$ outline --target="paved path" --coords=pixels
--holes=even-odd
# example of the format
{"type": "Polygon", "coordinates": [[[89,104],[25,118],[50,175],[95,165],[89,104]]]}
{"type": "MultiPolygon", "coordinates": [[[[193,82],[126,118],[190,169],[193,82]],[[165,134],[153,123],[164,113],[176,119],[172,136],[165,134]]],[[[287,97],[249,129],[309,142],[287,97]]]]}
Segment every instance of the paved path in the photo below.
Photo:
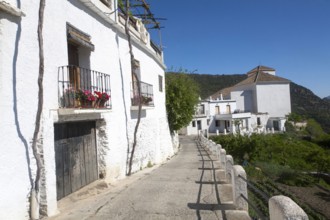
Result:
{"type": "MultiPolygon", "coordinates": [[[[157,168],[147,169],[136,174],[122,181],[119,181],[117,186],[106,189],[101,192],[102,184],[96,185],[96,195],[100,190],[101,194],[78,201],[74,199],[67,198],[60,202],[61,214],[51,219],[109,219],[113,220],[130,219],[134,220],[193,219],[244,219],[239,212],[225,211],[236,208],[231,203],[231,186],[218,179],[219,175],[211,156],[195,142],[194,137],[183,136],[180,140],[182,147],[176,156],[165,164],[157,168]]],[[[85,194],[80,192],[82,196],[85,194]]]]}

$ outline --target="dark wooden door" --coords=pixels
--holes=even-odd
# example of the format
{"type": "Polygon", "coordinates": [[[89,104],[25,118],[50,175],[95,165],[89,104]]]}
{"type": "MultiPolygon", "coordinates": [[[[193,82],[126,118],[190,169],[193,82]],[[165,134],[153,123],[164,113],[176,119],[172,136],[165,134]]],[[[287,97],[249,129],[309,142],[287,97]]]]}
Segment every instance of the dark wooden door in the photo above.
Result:
{"type": "Polygon", "coordinates": [[[68,43],[68,62],[70,67],[69,68],[69,75],[71,87],[77,90],[81,88],[81,80],[79,65],[79,59],[78,46],[75,45],[71,43],[68,43]]]}
{"type": "Polygon", "coordinates": [[[55,135],[55,148],[56,170],[57,196],[58,200],[76,191],[82,187],[98,179],[97,158],[95,128],[95,121],[91,121],[89,122],[80,122],[56,124],[54,125],[55,135]]]}

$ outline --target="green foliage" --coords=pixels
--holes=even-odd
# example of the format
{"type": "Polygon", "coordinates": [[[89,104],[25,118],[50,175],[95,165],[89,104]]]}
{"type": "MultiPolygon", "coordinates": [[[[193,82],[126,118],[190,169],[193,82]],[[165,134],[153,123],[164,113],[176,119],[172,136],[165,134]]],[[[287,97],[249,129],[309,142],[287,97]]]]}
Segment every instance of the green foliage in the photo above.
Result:
{"type": "Polygon", "coordinates": [[[227,153],[232,155],[237,163],[242,164],[244,160],[244,155],[248,153],[249,157],[248,162],[256,165],[272,174],[274,178],[280,178],[281,174],[285,175],[285,172],[294,172],[298,170],[303,171],[309,171],[330,172],[330,157],[329,152],[316,144],[308,141],[302,140],[296,137],[285,134],[266,135],[254,134],[249,137],[247,136],[233,136],[235,135],[218,136],[211,138],[216,142],[221,144],[224,149],[226,149],[227,153]]]}
{"type": "Polygon", "coordinates": [[[148,161],[147,167],[149,168],[153,167],[153,165],[151,161],[148,161]]]}
{"type": "Polygon", "coordinates": [[[291,121],[295,123],[300,122],[301,122],[306,118],[298,114],[293,112],[294,113],[291,113],[287,115],[288,119],[288,121],[291,121]]]}
{"type": "Polygon", "coordinates": [[[306,129],[307,133],[314,138],[317,139],[321,138],[327,134],[323,131],[323,130],[319,123],[318,123],[313,119],[308,119],[306,129]]]}
{"type": "Polygon", "coordinates": [[[213,74],[215,75],[207,74],[189,74],[188,76],[198,83],[199,87],[201,88],[200,93],[201,98],[203,99],[207,98],[211,95],[222,89],[232,86],[247,78],[247,75],[237,74],[225,75],[221,75],[213,74]]]}
{"type": "Polygon", "coordinates": [[[290,87],[292,111],[297,114],[303,115],[309,118],[314,118],[317,122],[321,124],[322,128],[327,132],[330,133],[330,102],[320,98],[313,93],[313,92],[306,88],[291,82],[290,87]]]}
{"type": "Polygon", "coordinates": [[[198,102],[199,98],[199,89],[196,83],[184,73],[166,73],[166,106],[168,118],[169,125],[171,132],[176,131],[183,127],[188,125],[192,119],[195,111],[195,107],[198,102]]]}

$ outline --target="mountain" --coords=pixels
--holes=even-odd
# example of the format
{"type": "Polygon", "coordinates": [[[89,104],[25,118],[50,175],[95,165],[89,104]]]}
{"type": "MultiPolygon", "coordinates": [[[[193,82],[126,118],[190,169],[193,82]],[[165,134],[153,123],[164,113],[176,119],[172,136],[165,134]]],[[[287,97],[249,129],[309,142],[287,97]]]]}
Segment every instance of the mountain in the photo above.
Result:
{"type": "MultiPolygon", "coordinates": [[[[310,90],[291,81],[290,87],[291,99],[292,112],[305,116],[309,118],[314,118],[317,122],[321,124],[322,128],[328,133],[330,133],[330,101],[321,98],[317,96],[310,90]]],[[[216,92],[221,89],[232,86],[243,80],[247,78],[247,74],[221,75],[199,74],[187,74],[200,86],[200,95],[203,100],[216,92]]],[[[169,74],[174,74],[172,73],[166,73],[169,74]]]]}
{"type": "Polygon", "coordinates": [[[330,101],[330,96],[328,96],[322,99],[325,99],[323,100],[330,101]]]}

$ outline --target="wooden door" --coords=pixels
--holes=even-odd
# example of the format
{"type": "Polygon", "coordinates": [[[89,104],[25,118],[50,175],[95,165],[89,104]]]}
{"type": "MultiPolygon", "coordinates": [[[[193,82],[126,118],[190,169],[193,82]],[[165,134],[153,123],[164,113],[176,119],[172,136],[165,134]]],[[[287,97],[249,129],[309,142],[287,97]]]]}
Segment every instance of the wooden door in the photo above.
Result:
{"type": "Polygon", "coordinates": [[[220,114],[220,106],[215,106],[215,114],[220,114]]]}
{"type": "Polygon", "coordinates": [[[97,158],[95,128],[95,121],[88,122],[80,122],[57,124],[54,125],[55,135],[55,150],[56,172],[57,194],[57,198],[58,200],[76,191],[86,185],[98,179],[97,158]]]}
{"type": "Polygon", "coordinates": [[[68,55],[69,71],[69,75],[70,83],[71,87],[77,90],[81,88],[80,83],[81,80],[79,79],[81,78],[80,74],[79,63],[79,59],[78,46],[75,45],[71,43],[68,43],[68,55]]]}
{"type": "Polygon", "coordinates": [[[227,114],[231,114],[231,107],[232,106],[228,105],[226,107],[226,112],[227,114]]]}

